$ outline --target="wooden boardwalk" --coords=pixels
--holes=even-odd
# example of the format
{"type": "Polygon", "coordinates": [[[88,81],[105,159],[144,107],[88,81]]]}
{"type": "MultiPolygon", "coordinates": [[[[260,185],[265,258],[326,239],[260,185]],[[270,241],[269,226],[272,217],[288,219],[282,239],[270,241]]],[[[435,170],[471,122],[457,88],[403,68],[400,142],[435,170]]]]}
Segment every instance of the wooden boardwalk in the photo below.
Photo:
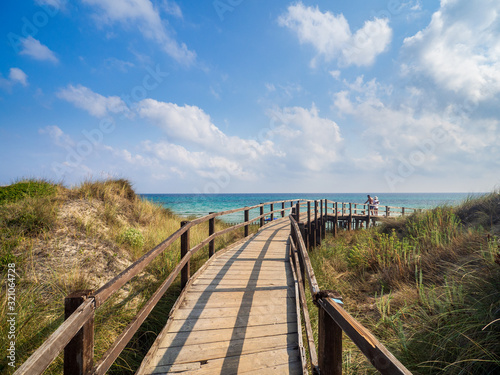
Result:
{"type": "Polygon", "coordinates": [[[288,259],[289,246],[290,220],[285,218],[266,225],[250,240],[232,246],[216,254],[191,280],[175,306],[167,324],[150,350],[137,374],[164,374],[171,373],[194,374],[303,374],[302,347],[296,292],[297,284],[288,259]]]}

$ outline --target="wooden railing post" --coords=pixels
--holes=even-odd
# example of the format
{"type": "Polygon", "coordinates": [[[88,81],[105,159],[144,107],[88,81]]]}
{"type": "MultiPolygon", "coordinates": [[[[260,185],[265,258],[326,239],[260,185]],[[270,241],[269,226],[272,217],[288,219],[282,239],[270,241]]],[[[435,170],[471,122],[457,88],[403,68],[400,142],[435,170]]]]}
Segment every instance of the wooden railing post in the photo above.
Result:
{"type": "Polygon", "coordinates": [[[323,228],[324,224],[323,205],[323,200],[320,200],[320,221],[319,225],[320,243],[324,236],[324,232],[323,228]]]}
{"type": "Polygon", "coordinates": [[[334,236],[338,235],[337,234],[338,226],[338,202],[335,202],[334,206],[335,212],[334,230],[334,236]]]}
{"type": "Polygon", "coordinates": [[[388,206],[386,206],[386,217],[389,217],[390,215],[390,207],[388,206]]]}
{"type": "Polygon", "coordinates": [[[307,236],[303,239],[305,240],[307,249],[310,250],[312,241],[311,239],[312,237],[312,232],[311,227],[312,229],[311,220],[311,211],[310,213],[311,207],[311,203],[309,200],[307,203],[307,236]]]}
{"type": "Polygon", "coordinates": [[[274,212],[273,214],[274,209],[274,205],[272,202],[270,205],[270,210],[271,214],[270,217],[271,223],[274,219],[274,212]]]}
{"type": "Polygon", "coordinates": [[[318,232],[319,228],[318,221],[318,202],[316,199],[314,202],[314,224],[313,233],[314,231],[313,243],[312,247],[316,247],[318,242],[318,232]]]}
{"type": "MultiPolygon", "coordinates": [[[[249,221],[249,211],[247,208],[244,212],[244,221],[247,222],[249,221]]],[[[246,238],[249,234],[249,226],[247,223],[244,227],[244,235],[246,238]]]]}
{"type": "MultiPolygon", "coordinates": [[[[190,247],[189,228],[186,232],[181,235],[181,259],[186,255],[189,250],[190,247]]],[[[183,289],[187,283],[190,277],[190,261],[188,261],[181,271],[181,288],[183,289]]],[[[189,223],[189,221],[181,221],[181,227],[189,223]]]]}
{"type": "Polygon", "coordinates": [[[348,225],[348,229],[349,231],[352,230],[352,203],[349,203],[349,214],[348,225]]]}
{"type": "MultiPolygon", "coordinates": [[[[80,330],[67,345],[64,350],[64,375],[83,375],[90,371],[93,367],[94,347],[94,317],[92,316],[83,326],[80,330]]],[[[92,291],[91,290],[75,291],[65,298],[65,320],[88,298],[92,291]]]]}
{"type": "Polygon", "coordinates": [[[405,207],[402,207],[402,216],[405,216],[405,207]]]}
{"type": "Polygon", "coordinates": [[[295,212],[297,224],[298,223],[300,222],[300,202],[299,200],[296,204],[296,208],[295,212]]]}
{"type": "MultiPolygon", "coordinates": [[[[264,213],[264,206],[261,202],[260,211],[260,215],[262,216],[264,213]]],[[[260,227],[263,227],[264,223],[264,217],[261,217],[260,219],[260,227]]]]}
{"type": "Polygon", "coordinates": [[[326,238],[326,234],[328,218],[328,200],[326,199],[324,199],[324,218],[322,226],[323,234],[323,238],[326,238]]]}
{"type": "MultiPolygon", "coordinates": [[[[303,256],[299,255],[299,259],[301,277],[302,277],[303,286],[305,289],[305,268],[303,256]]],[[[300,234],[304,240],[305,237],[305,233],[306,229],[305,227],[305,223],[298,223],[298,225],[300,232],[300,234]]],[[[298,248],[300,246],[298,242],[299,242],[298,237],[296,244],[298,248]]]]}
{"type": "MultiPolygon", "coordinates": [[[[209,236],[215,233],[215,218],[211,218],[210,220],[209,218],[209,236]]],[[[209,243],[209,258],[213,256],[215,252],[214,240],[211,240],[209,243]]],[[[208,213],[210,214],[214,213],[212,212],[208,213]]]]}
{"type": "Polygon", "coordinates": [[[285,215],[285,203],[283,200],[282,204],[281,217],[283,218],[285,215]]]}
{"type": "Polygon", "coordinates": [[[367,206],[367,230],[370,226],[371,212],[371,208],[369,203],[367,206]]]}
{"type": "Polygon", "coordinates": [[[318,322],[318,350],[319,368],[322,375],[342,375],[342,330],[338,325],[322,307],[319,307],[318,322]]]}

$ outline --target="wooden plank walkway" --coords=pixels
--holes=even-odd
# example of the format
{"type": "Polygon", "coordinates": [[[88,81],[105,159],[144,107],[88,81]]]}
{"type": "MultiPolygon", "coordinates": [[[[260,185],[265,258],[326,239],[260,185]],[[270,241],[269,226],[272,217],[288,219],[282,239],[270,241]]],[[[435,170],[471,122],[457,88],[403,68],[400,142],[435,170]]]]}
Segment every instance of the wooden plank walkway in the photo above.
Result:
{"type": "Polygon", "coordinates": [[[285,218],[266,225],[248,241],[238,244],[216,254],[191,280],[173,311],[165,327],[158,337],[137,373],[142,375],[175,373],[195,374],[303,374],[301,333],[298,320],[296,292],[297,285],[289,263],[288,253],[289,249],[288,238],[290,231],[290,220],[285,218]]]}

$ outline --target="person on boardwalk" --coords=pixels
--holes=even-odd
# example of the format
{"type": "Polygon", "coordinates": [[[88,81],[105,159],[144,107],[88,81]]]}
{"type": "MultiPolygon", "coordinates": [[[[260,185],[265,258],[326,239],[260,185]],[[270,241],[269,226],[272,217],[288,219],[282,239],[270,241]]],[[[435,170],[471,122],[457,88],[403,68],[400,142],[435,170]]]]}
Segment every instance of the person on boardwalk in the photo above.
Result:
{"type": "Polygon", "coordinates": [[[378,215],[379,200],[377,196],[376,195],[373,200],[374,214],[375,216],[379,216],[378,215]]]}
{"type": "Polygon", "coordinates": [[[373,216],[373,208],[374,210],[373,202],[374,202],[373,198],[369,195],[367,195],[367,201],[365,201],[365,205],[366,204],[368,203],[371,216],[372,214],[373,216]]]}

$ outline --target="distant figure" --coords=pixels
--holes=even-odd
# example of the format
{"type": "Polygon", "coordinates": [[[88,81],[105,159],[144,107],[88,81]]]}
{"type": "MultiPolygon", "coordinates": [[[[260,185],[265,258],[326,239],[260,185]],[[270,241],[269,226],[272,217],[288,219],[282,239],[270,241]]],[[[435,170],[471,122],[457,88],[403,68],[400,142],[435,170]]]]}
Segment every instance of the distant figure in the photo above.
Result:
{"type": "Polygon", "coordinates": [[[379,200],[377,196],[376,195],[373,200],[374,214],[375,216],[379,216],[378,215],[379,200]]]}
{"type": "Polygon", "coordinates": [[[373,198],[369,195],[367,195],[367,199],[368,198],[366,202],[364,203],[367,204],[368,202],[369,206],[370,214],[373,215],[373,208],[374,210],[373,202],[373,198]]]}

